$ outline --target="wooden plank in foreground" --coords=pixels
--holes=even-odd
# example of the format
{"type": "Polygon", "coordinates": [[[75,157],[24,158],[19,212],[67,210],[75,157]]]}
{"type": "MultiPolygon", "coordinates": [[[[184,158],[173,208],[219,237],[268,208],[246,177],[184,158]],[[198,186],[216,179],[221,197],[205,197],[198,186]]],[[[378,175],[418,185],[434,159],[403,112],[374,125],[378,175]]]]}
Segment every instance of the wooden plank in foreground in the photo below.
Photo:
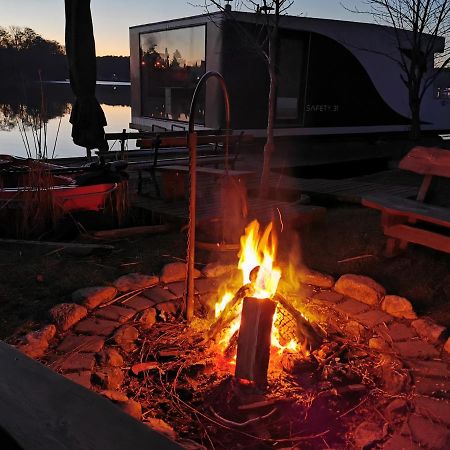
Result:
{"type": "Polygon", "coordinates": [[[14,348],[0,341],[0,427],[10,434],[24,450],[117,450],[182,449],[179,445],[173,442],[124,413],[116,406],[104,398],[70,381],[24,355],[14,348]]]}

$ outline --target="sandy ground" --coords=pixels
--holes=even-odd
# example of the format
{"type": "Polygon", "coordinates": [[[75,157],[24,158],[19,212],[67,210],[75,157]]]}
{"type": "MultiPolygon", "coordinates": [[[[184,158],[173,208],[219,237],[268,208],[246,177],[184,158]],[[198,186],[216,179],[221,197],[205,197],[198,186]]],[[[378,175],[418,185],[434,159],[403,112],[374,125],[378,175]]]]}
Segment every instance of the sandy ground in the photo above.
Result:
{"type": "MultiPolygon", "coordinates": [[[[10,245],[2,245],[0,252],[0,339],[5,339],[15,334],[31,329],[46,319],[49,308],[55,304],[70,300],[71,292],[82,287],[109,284],[120,275],[131,272],[158,273],[164,263],[175,261],[185,255],[185,235],[177,232],[166,234],[136,237],[113,241],[94,241],[81,237],[77,241],[112,244],[116,248],[112,252],[85,256],[61,252],[54,248],[10,245]]],[[[328,206],[326,220],[295,232],[295,236],[280,235],[280,259],[286,259],[294,241],[298,236],[302,250],[302,259],[309,267],[338,276],[345,273],[356,273],[370,276],[384,285],[389,293],[404,296],[410,299],[419,314],[427,314],[443,325],[450,326],[450,255],[417,246],[410,246],[403,255],[390,259],[381,256],[386,242],[381,232],[378,212],[363,207],[339,204],[328,206]]],[[[197,253],[199,266],[217,258],[216,254],[197,253]]],[[[237,261],[236,255],[229,255],[228,259],[237,261]]]]}

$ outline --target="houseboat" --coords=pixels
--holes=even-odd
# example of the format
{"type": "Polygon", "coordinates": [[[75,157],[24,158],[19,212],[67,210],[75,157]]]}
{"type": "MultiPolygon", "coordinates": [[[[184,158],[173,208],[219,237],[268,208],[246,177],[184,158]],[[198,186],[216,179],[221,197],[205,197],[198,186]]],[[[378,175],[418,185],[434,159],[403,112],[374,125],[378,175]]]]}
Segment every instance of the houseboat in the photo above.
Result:
{"type": "MultiPolygon", "coordinates": [[[[407,51],[411,33],[404,31],[399,38],[402,42],[400,48],[393,28],[374,24],[290,16],[281,16],[280,24],[279,81],[276,103],[276,136],[358,135],[386,133],[405,134],[410,130],[411,117],[408,101],[408,92],[402,80],[402,73],[399,65],[400,53],[407,51]]],[[[130,27],[131,73],[131,128],[143,130],[182,130],[187,128],[191,98],[198,80],[207,71],[213,70],[222,74],[229,90],[231,109],[231,129],[264,137],[267,120],[267,104],[269,85],[267,65],[256,42],[264,19],[262,15],[233,11],[227,11],[130,27]]],[[[434,133],[444,133],[450,131],[450,99],[438,94],[438,89],[432,84],[424,95],[421,110],[422,131],[434,133]]],[[[225,127],[222,93],[216,80],[210,80],[195,112],[195,122],[198,129],[215,129],[225,127]]],[[[444,37],[435,40],[434,51],[437,55],[444,50],[444,37]]],[[[427,62],[428,76],[434,72],[434,58],[432,53],[427,62]]]]}

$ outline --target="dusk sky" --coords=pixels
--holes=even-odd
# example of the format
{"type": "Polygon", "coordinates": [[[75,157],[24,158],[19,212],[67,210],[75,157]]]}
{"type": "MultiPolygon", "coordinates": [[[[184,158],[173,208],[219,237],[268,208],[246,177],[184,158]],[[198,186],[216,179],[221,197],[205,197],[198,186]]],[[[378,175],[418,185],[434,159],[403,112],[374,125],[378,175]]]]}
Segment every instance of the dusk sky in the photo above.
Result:
{"type": "MultiPolygon", "coordinates": [[[[135,25],[200,14],[205,10],[201,7],[191,6],[195,4],[203,4],[203,0],[92,0],[91,5],[96,43],[97,55],[129,55],[129,47],[128,28],[135,25]]],[[[64,0],[0,0],[0,26],[6,27],[10,25],[27,26],[33,29],[47,39],[52,39],[64,44],[64,0]]],[[[370,21],[370,17],[364,17],[350,13],[343,8],[341,2],[350,7],[361,4],[361,0],[295,0],[289,14],[297,15],[358,21],[370,21]]]]}

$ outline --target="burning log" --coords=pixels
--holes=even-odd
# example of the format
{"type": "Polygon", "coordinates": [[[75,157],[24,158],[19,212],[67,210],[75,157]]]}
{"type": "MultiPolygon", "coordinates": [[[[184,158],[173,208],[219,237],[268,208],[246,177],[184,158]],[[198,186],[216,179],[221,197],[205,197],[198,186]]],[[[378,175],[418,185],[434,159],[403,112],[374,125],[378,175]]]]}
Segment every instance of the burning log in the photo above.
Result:
{"type": "Polygon", "coordinates": [[[264,389],[267,385],[267,374],[270,356],[272,324],[274,315],[276,308],[276,303],[269,299],[263,299],[247,297],[243,301],[243,303],[237,349],[237,354],[235,375],[237,378],[244,379],[255,382],[259,388],[264,389]]]}
{"type": "Polygon", "coordinates": [[[208,333],[207,340],[215,338],[224,328],[230,324],[235,317],[235,314],[232,314],[235,307],[238,303],[242,300],[250,293],[252,288],[251,285],[244,285],[238,290],[232,300],[227,304],[225,308],[217,319],[212,325],[208,333]]]}
{"type": "Polygon", "coordinates": [[[300,342],[305,340],[308,346],[311,351],[315,350],[320,347],[323,340],[323,338],[311,325],[293,305],[281,294],[277,293],[274,297],[274,301],[279,302],[294,318],[296,322],[297,328],[297,337],[300,342]]]}

